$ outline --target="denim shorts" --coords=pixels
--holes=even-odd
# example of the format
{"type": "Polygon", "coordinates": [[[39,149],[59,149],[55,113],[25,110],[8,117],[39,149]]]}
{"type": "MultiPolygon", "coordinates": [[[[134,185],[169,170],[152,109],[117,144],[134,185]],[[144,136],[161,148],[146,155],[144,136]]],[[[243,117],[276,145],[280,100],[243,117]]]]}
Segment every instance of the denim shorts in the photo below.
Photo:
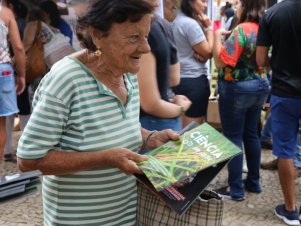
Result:
{"type": "Polygon", "coordinates": [[[297,142],[297,135],[299,127],[299,119],[301,119],[301,98],[297,98],[283,97],[272,95],[271,98],[271,112],[272,128],[273,150],[273,154],[279,158],[290,159],[294,159],[295,155],[296,148],[297,142]]]}
{"type": "Polygon", "coordinates": [[[140,122],[142,127],[148,130],[156,130],[160,131],[166,129],[171,129],[176,131],[180,131],[181,129],[181,121],[180,117],[172,118],[159,118],[154,116],[146,115],[145,115],[140,117],[140,122]]]}
{"type": "Polygon", "coordinates": [[[14,73],[12,66],[9,64],[0,64],[0,116],[8,116],[16,113],[19,111],[17,105],[16,90],[15,86],[14,73]]]}
{"type": "Polygon", "coordinates": [[[181,78],[180,85],[179,85],[173,89],[174,92],[179,95],[184,95],[188,98],[189,98],[192,103],[190,107],[185,113],[185,115],[189,117],[196,118],[206,116],[207,113],[208,101],[210,94],[210,87],[208,79],[206,75],[201,75],[200,77],[194,78],[181,78]]]}

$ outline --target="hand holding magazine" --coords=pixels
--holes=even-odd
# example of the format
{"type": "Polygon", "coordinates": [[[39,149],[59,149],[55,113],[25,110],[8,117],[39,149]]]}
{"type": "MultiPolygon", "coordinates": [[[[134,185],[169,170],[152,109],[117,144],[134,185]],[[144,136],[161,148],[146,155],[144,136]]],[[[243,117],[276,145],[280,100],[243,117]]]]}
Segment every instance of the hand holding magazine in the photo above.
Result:
{"type": "Polygon", "coordinates": [[[203,123],[203,124],[183,134],[178,141],[170,141],[160,147],[146,153],[148,160],[139,163],[139,166],[158,191],[163,189],[168,186],[172,185],[189,177],[204,169],[233,157],[242,152],[239,148],[217,131],[207,123],[203,123]]]}
{"type": "Polygon", "coordinates": [[[185,128],[178,141],[170,141],[160,147],[146,153],[148,160],[138,164],[144,173],[143,175],[135,175],[143,184],[157,195],[170,207],[175,210],[178,214],[182,214],[187,209],[232,157],[241,153],[240,149],[207,123],[204,123],[196,127],[195,124],[191,127],[195,127],[189,131],[185,128]]]}

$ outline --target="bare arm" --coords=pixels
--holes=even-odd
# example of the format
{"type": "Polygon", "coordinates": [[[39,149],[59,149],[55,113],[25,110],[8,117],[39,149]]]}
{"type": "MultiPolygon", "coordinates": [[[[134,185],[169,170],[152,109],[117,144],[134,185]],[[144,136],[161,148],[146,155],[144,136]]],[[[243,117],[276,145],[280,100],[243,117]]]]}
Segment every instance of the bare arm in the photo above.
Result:
{"type": "Polygon", "coordinates": [[[138,77],[140,93],[141,105],[142,109],[149,114],[159,117],[166,118],[173,118],[179,116],[181,113],[181,109],[177,104],[171,103],[162,99],[159,92],[156,74],[156,59],[152,53],[148,53],[143,55],[141,59],[141,67],[138,73],[138,77]]]}
{"type": "Polygon", "coordinates": [[[56,150],[50,151],[45,157],[38,159],[26,159],[18,158],[18,166],[20,170],[24,172],[34,170],[39,170],[45,175],[62,175],[74,173],[81,171],[92,169],[98,167],[108,166],[112,166],[118,168],[122,171],[127,174],[138,173],[142,173],[138,167],[135,162],[143,161],[147,159],[147,158],[124,148],[114,148],[114,149],[92,152],[64,152],[56,150]]]}
{"type": "MultiPolygon", "coordinates": [[[[18,158],[18,166],[20,170],[24,172],[34,170],[40,170],[45,175],[61,175],[70,174],[91,169],[98,167],[111,166],[118,168],[126,174],[141,173],[140,169],[135,163],[138,162],[147,160],[147,157],[133,152],[125,148],[118,147],[113,149],[91,152],[66,152],[55,150],[50,151],[45,157],[38,159],[26,159],[18,158]]],[[[151,134],[151,132],[141,127],[141,134],[144,141],[150,135],[151,135],[148,140],[148,148],[154,148],[160,146],[169,140],[175,140],[179,139],[179,134],[174,131],[170,130],[157,131],[151,134]]]]}
{"type": "Polygon", "coordinates": [[[214,38],[213,31],[211,26],[212,26],[211,22],[208,16],[204,14],[200,14],[202,15],[197,15],[196,21],[197,20],[205,29],[204,33],[205,31],[206,40],[193,46],[194,51],[199,55],[201,56],[202,60],[202,61],[206,61],[210,59],[212,56],[212,50],[214,42],[214,38]]]}
{"type": "Polygon", "coordinates": [[[205,62],[211,58],[212,57],[212,53],[211,49],[207,40],[204,40],[204,41],[193,46],[192,47],[197,54],[199,54],[202,58],[204,62],[205,62]]]}
{"type": "Polygon", "coordinates": [[[260,66],[268,66],[269,64],[269,57],[268,55],[269,47],[261,46],[257,46],[256,51],[256,61],[259,67],[260,66]]]}
{"type": "Polygon", "coordinates": [[[220,57],[220,53],[222,46],[222,36],[226,33],[230,33],[224,30],[219,30],[215,32],[214,42],[213,49],[213,55],[215,62],[215,64],[218,69],[220,68],[224,68],[226,65],[222,60],[220,57]]]}
{"type": "Polygon", "coordinates": [[[22,93],[24,91],[25,85],[25,53],[22,41],[21,40],[17,24],[14,16],[11,12],[10,10],[5,10],[5,12],[8,16],[9,17],[8,24],[9,36],[9,40],[12,46],[14,53],[14,57],[16,64],[17,76],[18,74],[17,81],[17,85],[16,89],[18,95],[22,93]]]}

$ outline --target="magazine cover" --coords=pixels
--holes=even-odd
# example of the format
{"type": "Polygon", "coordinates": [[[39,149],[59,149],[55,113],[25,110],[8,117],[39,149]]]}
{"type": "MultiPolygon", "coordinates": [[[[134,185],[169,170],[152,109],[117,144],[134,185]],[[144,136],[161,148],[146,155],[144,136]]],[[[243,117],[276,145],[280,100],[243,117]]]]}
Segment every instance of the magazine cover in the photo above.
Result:
{"type": "Polygon", "coordinates": [[[207,123],[203,123],[195,128],[181,135],[179,141],[170,141],[160,147],[146,153],[148,160],[138,164],[141,169],[157,191],[161,191],[168,186],[184,183],[191,181],[198,172],[222,162],[233,157],[242,151],[235,145],[207,123]]]}
{"type": "Polygon", "coordinates": [[[197,173],[194,177],[189,180],[185,181],[186,183],[168,186],[160,191],[157,191],[147,177],[143,174],[134,174],[140,182],[155,195],[159,198],[168,206],[178,214],[181,215],[185,213],[193,203],[199,197],[202,192],[223,168],[227,164],[229,159],[215,165],[207,168],[197,173]]]}

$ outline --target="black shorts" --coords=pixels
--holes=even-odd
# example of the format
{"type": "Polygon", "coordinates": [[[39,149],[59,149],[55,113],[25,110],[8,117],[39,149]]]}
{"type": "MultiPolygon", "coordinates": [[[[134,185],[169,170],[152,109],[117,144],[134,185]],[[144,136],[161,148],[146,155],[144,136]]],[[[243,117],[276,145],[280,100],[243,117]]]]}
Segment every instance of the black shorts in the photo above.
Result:
{"type": "Polygon", "coordinates": [[[207,113],[208,101],[210,94],[210,88],[209,81],[206,75],[201,75],[200,77],[194,78],[181,78],[180,85],[176,87],[173,89],[175,93],[176,94],[180,95],[184,95],[188,98],[189,98],[192,103],[192,104],[185,114],[186,116],[194,118],[207,116],[206,115],[207,113]]]}
{"type": "Polygon", "coordinates": [[[17,114],[23,115],[27,115],[31,114],[31,108],[29,98],[28,87],[27,84],[23,93],[17,96],[17,104],[19,109],[19,113],[17,114]]]}

